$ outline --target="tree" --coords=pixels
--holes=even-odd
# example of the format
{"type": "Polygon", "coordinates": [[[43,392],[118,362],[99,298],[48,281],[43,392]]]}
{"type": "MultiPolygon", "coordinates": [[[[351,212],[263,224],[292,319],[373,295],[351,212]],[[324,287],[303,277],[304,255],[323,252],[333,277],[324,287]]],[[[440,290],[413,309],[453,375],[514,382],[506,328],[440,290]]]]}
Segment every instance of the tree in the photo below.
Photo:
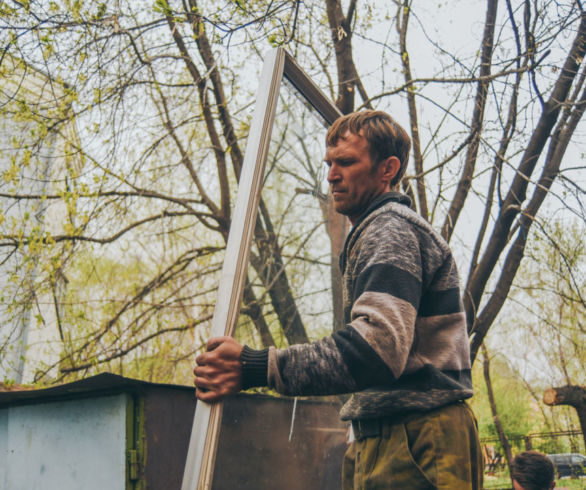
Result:
{"type": "MultiPolygon", "coordinates": [[[[85,305],[81,313],[72,308],[69,322],[76,332],[59,363],[60,376],[84,371],[124,358],[131,359],[134,351],[157,337],[173,335],[173,342],[183,343],[184,335],[209,317],[215,283],[230,224],[231,209],[243,159],[239,134],[245,134],[249,116],[245,115],[235,128],[230,107],[233,98],[235,111],[243,104],[248,104],[249,92],[238,101],[240,87],[235,83],[226,89],[206,29],[209,24],[193,1],[174,12],[166,2],[157,2],[151,12],[134,12],[131,5],[118,5],[111,15],[105,5],[51,4],[47,13],[42,4],[6,6],[6,47],[30,64],[40,64],[56,80],[67,78],[67,104],[76,106],[75,117],[87,138],[96,133],[102,145],[93,147],[90,139],[81,143],[67,139],[61,130],[66,117],[45,112],[30,115],[34,127],[16,151],[25,152],[34,144],[38,133],[57,133],[69,143],[71,153],[84,155],[84,176],[76,176],[76,190],[65,188],[56,193],[7,192],[2,195],[7,202],[25,200],[67,200],[72,202],[70,232],[39,238],[43,248],[66,242],[77,248],[76,255],[98,261],[117,260],[121,252],[132,250],[141,265],[124,291],[112,298],[107,291],[95,292],[85,300],[104,302],[100,311],[85,305]],[[128,103],[142,102],[142,114],[124,110],[128,103]],[[40,39],[42,58],[35,58],[37,51],[27,49],[40,39]],[[202,239],[194,246],[183,233],[202,239]]],[[[263,200],[255,231],[255,248],[250,260],[254,270],[245,291],[243,309],[252,321],[263,345],[275,345],[262,304],[266,295],[282,330],[283,342],[305,342],[309,338],[299,314],[282,255],[283,246],[267,205],[263,200]],[[263,299],[259,299],[253,280],[264,286],[263,299]]],[[[30,235],[18,229],[3,233],[6,254],[34,243],[30,235]]],[[[17,117],[29,117],[29,104],[17,89],[6,97],[20,98],[17,117]]],[[[67,265],[62,260],[45,276],[45,283],[58,269],[63,275],[67,265]]],[[[241,16],[240,7],[232,6],[234,15],[241,16]]],[[[225,25],[229,36],[238,29],[225,25]]],[[[153,355],[149,348],[142,355],[153,355]]],[[[89,268],[92,275],[98,267],[89,268]]]]}
{"type": "MultiPolygon", "coordinates": [[[[586,304],[583,292],[586,287],[586,272],[585,268],[586,248],[583,241],[584,225],[577,221],[556,220],[532,234],[530,241],[531,245],[526,262],[517,279],[511,298],[512,304],[509,309],[516,310],[511,322],[517,332],[507,329],[505,336],[520,339],[515,343],[526,348],[516,348],[517,357],[523,356],[532,369],[524,374],[525,378],[535,386],[550,386],[543,392],[543,402],[550,406],[565,405],[575,408],[586,441],[585,423],[584,388],[585,338],[586,304]],[[531,352],[525,352],[529,346],[531,352]]],[[[535,393],[535,399],[541,398],[535,393]]]]}
{"type": "MultiPolygon", "coordinates": [[[[333,0],[323,2],[209,2],[156,0],[151,7],[138,10],[132,2],[10,2],[2,4],[0,69],[5,69],[7,53],[41,69],[69,89],[53,106],[73,108],[68,114],[47,107],[32,111],[18,89],[5,97],[19,100],[17,116],[37,125],[15,149],[18,164],[29,151],[34,157],[43,134],[54,133],[68,141],[68,153],[83,161],[83,169],[63,182],[58,193],[35,193],[2,188],[3,207],[22,201],[63,201],[69,208],[69,231],[33,240],[26,228],[2,231],[2,249],[9,254],[40,242],[46,252],[68,243],[58,262],[47,261],[46,284],[56,275],[74,275],[75,258],[119,261],[125,271],[129,261],[140,265],[124,291],[101,291],[101,313],[89,308],[68,319],[74,339],[60,360],[60,376],[77,375],[123,360],[133,363],[153,355],[154,338],[180,346],[199,339],[213,305],[213,294],[227,236],[249,120],[257,56],[273,45],[285,45],[343,112],[369,106],[406,116],[413,141],[413,164],[404,183],[417,211],[438,227],[468,264],[464,302],[474,357],[503,306],[526,251],[528,233],[538,220],[545,197],[555,200],[564,185],[572,196],[563,202],[583,217],[583,190],[575,179],[578,165],[564,159],[573,147],[584,108],[584,63],[586,16],[580,3],[522,2],[487,0],[481,36],[454,53],[442,42],[452,27],[436,21],[442,11],[404,1],[376,6],[333,0]],[[62,128],[73,117],[80,131],[79,142],[66,137],[62,128]],[[471,212],[482,216],[470,230],[462,217],[471,212]]],[[[271,203],[262,199],[243,307],[252,326],[251,340],[264,345],[280,345],[309,340],[313,326],[302,320],[298,304],[304,295],[293,287],[305,264],[332,265],[325,257],[305,256],[298,249],[305,238],[289,241],[271,203]]],[[[310,196],[320,172],[299,171],[296,181],[306,180],[295,197],[310,196]]],[[[178,348],[169,358],[182,380],[192,348],[178,348]]],[[[321,192],[314,192],[314,200],[330,216],[321,192]]],[[[343,228],[328,220],[329,231],[343,228]]],[[[330,247],[339,250],[340,233],[330,247]]]]}
{"type": "MultiPolygon", "coordinates": [[[[465,289],[464,302],[469,331],[472,336],[471,346],[473,359],[505,301],[524,254],[528,233],[547,194],[559,173],[565,152],[584,111],[583,77],[580,70],[586,44],[586,16],[579,4],[568,10],[558,19],[560,31],[575,25],[575,35],[564,56],[563,67],[548,85],[537,82],[537,68],[552,53],[544,48],[550,44],[549,35],[538,31],[548,12],[544,4],[541,9],[533,9],[527,1],[517,9],[508,1],[506,23],[511,27],[515,43],[514,57],[503,60],[495,35],[498,2],[488,0],[480,54],[478,75],[468,80],[477,86],[469,129],[456,151],[467,151],[456,188],[442,226],[442,235],[450,240],[470,192],[477,166],[481,161],[478,150],[483,138],[487,151],[494,155],[493,162],[486,167],[491,176],[485,198],[482,221],[476,238],[465,289]],[[518,127],[523,94],[521,88],[525,77],[532,84],[538,98],[535,125],[521,132],[518,127]],[[489,90],[496,90],[497,81],[504,85],[496,107],[487,108],[489,90]],[[505,184],[505,165],[512,167],[514,173],[505,184]],[[485,237],[493,212],[492,231],[485,237]],[[487,292],[492,278],[495,282],[493,291],[487,292]],[[541,176],[533,178],[538,172],[541,163],[541,176]],[[488,114],[495,118],[489,121],[488,114]],[[549,145],[546,155],[543,151],[549,145]]],[[[407,30],[410,2],[404,2],[402,31],[407,30]]],[[[406,64],[407,88],[412,86],[406,64]]],[[[425,173],[420,171],[415,180],[425,178],[425,173]]],[[[415,114],[410,112],[411,122],[415,125],[415,114]]],[[[402,58],[409,59],[408,52],[404,50],[402,58]]],[[[427,200],[420,196],[420,203],[427,200]]]]}

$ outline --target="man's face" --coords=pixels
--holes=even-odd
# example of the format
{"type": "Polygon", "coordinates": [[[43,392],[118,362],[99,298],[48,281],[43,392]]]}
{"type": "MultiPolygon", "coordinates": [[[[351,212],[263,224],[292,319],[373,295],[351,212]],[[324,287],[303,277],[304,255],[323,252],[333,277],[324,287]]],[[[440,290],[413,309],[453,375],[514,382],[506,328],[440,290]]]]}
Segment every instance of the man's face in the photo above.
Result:
{"type": "Polygon", "coordinates": [[[349,217],[350,221],[354,225],[360,216],[374,199],[383,193],[389,190],[389,180],[382,177],[385,172],[382,164],[373,169],[369,151],[369,145],[367,141],[362,135],[358,135],[348,132],[333,146],[327,146],[325,161],[329,168],[327,179],[331,190],[336,211],[349,217]]]}

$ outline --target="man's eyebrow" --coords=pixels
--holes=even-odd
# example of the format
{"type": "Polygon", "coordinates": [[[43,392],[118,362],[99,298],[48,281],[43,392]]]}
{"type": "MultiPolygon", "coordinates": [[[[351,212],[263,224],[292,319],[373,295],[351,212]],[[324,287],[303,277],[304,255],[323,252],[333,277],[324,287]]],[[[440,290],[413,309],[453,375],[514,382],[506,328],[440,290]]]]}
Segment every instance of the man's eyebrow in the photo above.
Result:
{"type": "Polygon", "coordinates": [[[348,163],[353,162],[357,160],[356,157],[352,156],[343,156],[334,159],[342,163],[348,163]]]}

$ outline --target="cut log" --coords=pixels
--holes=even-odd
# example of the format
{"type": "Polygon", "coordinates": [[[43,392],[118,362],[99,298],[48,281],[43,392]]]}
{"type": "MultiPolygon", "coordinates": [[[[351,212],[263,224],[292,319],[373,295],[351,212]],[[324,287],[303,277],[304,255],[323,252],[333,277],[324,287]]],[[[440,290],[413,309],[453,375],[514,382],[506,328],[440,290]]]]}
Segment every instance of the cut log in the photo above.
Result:
{"type": "Polygon", "coordinates": [[[543,401],[546,405],[551,406],[568,405],[574,407],[577,413],[580,423],[584,439],[586,442],[586,387],[577,385],[565,385],[567,386],[549,388],[543,392],[543,401]]]}

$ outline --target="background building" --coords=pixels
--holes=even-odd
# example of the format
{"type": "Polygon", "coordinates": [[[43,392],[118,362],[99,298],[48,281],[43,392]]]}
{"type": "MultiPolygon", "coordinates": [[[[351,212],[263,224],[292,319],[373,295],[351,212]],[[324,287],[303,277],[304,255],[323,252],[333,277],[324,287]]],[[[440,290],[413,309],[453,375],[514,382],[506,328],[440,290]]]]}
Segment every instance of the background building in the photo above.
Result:
{"type": "Polygon", "coordinates": [[[73,169],[79,170],[80,161],[72,156],[71,142],[77,140],[75,128],[72,123],[59,124],[60,114],[70,109],[67,103],[67,87],[6,53],[0,63],[0,76],[2,83],[0,90],[0,381],[23,383],[33,382],[37,367],[50,365],[58,360],[61,347],[59,321],[60,304],[66,280],[62,275],[51,273],[40,266],[40,258],[56,245],[50,237],[63,233],[66,228],[68,209],[62,192],[67,186],[68,174],[73,169]],[[32,285],[45,283],[38,294],[32,285]]]}

